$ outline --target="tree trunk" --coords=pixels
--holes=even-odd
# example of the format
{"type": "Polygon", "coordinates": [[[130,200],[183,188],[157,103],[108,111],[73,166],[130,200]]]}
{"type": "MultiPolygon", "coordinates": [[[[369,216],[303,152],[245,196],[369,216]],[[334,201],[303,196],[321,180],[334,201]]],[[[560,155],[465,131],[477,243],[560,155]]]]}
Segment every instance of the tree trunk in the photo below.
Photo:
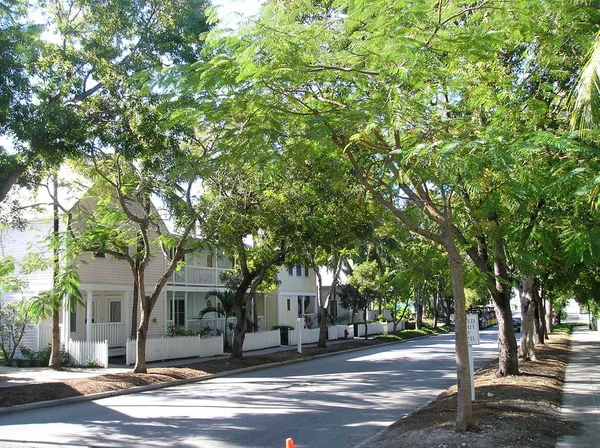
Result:
{"type": "MultiPolygon", "coordinates": [[[[59,240],[60,222],[58,196],[58,179],[56,170],[53,175],[53,248],[53,287],[55,291],[58,285],[60,272],[60,257],[59,240]]],[[[63,298],[52,297],[54,308],[52,311],[52,343],[49,363],[49,367],[56,370],[61,370],[60,347],[60,309],[63,298]]]]}
{"type": "Polygon", "coordinates": [[[62,368],[60,356],[60,310],[52,310],[52,342],[49,363],[49,368],[56,370],[60,370],[62,368]]]}
{"type": "Polygon", "coordinates": [[[319,304],[320,324],[318,347],[321,348],[326,348],[327,339],[328,335],[327,327],[328,309],[328,297],[323,300],[322,285],[322,277],[318,269],[313,267],[317,280],[317,303],[319,304]]]}
{"type": "Polygon", "coordinates": [[[134,280],[133,291],[132,308],[131,319],[131,323],[130,340],[135,340],[137,336],[138,320],[139,296],[139,289],[137,284],[134,280]]]}
{"type": "Polygon", "coordinates": [[[422,328],[423,324],[423,307],[422,300],[423,302],[422,291],[422,287],[414,285],[415,307],[415,327],[417,330],[422,328]]]}
{"type": "Polygon", "coordinates": [[[465,431],[473,428],[474,426],[471,397],[471,382],[468,353],[467,331],[466,320],[466,303],[464,291],[463,262],[463,258],[459,253],[451,236],[451,232],[447,231],[444,246],[448,254],[452,281],[452,287],[455,305],[455,341],[457,372],[457,405],[458,403],[455,431],[465,431]]]}
{"type": "Polygon", "coordinates": [[[245,338],[247,313],[247,300],[245,296],[245,290],[238,289],[236,296],[236,305],[235,309],[236,319],[236,324],[234,332],[233,339],[231,358],[242,359],[243,357],[243,346],[245,338]]]}
{"type": "Polygon", "coordinates": [[[545,326],[544,309],[539,291],[539,282],[536,280],[534,283],[533,295],[533,299],[535,303],[535,311],[534,315],[535,325],[535,333],[536,335],[535,342],[541,344],[545,344],[546,333],[545,326]]]}
{"type": "Polygon", "coordinates": [[[136,363],[133,370],[134,373],[147,373],[146,358],[146,345],[151,311],[147,309],[148,307],[146,303],[148,301],[144,298],[139,298],[139,300],[145,302],[143,306],[142,306],[140,323],[137,331],[136,350],[136,363]]]}
{"type": "Polygon", "coordinates": [[[257,300],[257,296],[255,292],[251,297],[252,315],[253,328],[252,330],[253,332],[258,331],[258,319],[257,300]]]}
{"type": "Polygon", "coordinates": [[[520,357],[534,361],[536,360],[535,350],[533,337],[534,333],[534,318],[535,304],[533,300],[533,291],[534,279],[533,275],[529,274],[522,281],[520,287],[521,317],[521,329],[520,352],[520,357]]]}
{"type": "Polygon", "coordinates": [[[447,296],[444,298],[445,308],[445,325],[449,327],[451,324],[451,314],[452,296],[447,296]]]}
{"type": "Polygon", "coordinates": [[[546,313],[545,318],[546,316],[546,323],[547,337],[550,332],[552,332],[553,324],[553,310],[551,298],[546,295],[544,289],[543,291],[543,297],[545,301],[546,313]]]}
{"type": "Polygon", "coordinates": [[[495,283],[489,288],[494,302],[498,323],[498,339],[499,361],[498,376],[516,375],[519,374],[517,348],[510,306],[510,293],[509,286],[502,279],[507,279],[507,273],[503,258],[496,256],[494,261],[495,283]]]}

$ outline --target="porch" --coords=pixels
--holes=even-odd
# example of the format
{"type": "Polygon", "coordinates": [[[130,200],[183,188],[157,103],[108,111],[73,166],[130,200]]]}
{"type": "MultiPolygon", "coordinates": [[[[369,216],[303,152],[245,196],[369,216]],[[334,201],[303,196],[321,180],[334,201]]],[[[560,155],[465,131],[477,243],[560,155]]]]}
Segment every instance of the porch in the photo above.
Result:
{"type": "Polygon", "coordinates": [[[176,285],[195,286],[204,286],[223,287],[224,285],[220,278],[221,273],[227,269],[212,267],[185,266],[179,270],[173,273],[170,280],[170,284],[176,285]]]}
{"type": "MultiPolygon", "coordinates": [[[[236,317],[231,317],[226,319],[222,317],[218,318],[214,318],[191,319],[186,320],[185,326],[183,327],[176,325],[174,321],[167,321],[167,334],[174,333],[173,328],[176,327],[189,332],[203,336],[218,336],[222,334],[226,334],[230,335],[233,331],[237,322],[236,317]]],[[[266,331],[266,321],[264,316],[258,316],[258,327],[257,331],[262,332],[266,331]]]]}
{"type": "MultiPolygon", "coordinates": [[[[92,337],[86,340],[91,341],[108,341],[109,348],[116,347],[124,347],[126,339],[125,327],[125,323],[92,323],[91,325],[92,337]]],[[[37,326],[37,348],[38,350],[44,347],[48,347],[52,342],[52,325],[42,323],[37,326]]],[[[67,339],[61,338],[62,342],[67,339]]],[[[61,325],[61,332],[64,325],[61,325]]]]}

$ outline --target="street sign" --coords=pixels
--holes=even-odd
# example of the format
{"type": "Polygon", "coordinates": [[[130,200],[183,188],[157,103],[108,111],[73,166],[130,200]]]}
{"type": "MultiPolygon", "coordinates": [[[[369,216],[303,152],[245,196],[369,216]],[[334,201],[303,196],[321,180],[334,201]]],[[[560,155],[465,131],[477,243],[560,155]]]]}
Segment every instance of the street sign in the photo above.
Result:
{"type": "Polygon", "coordinates": [[[479,332],[479,314],[467,314],[467,337],[469,345],[479,345],[480,341],[479,332]]]}
{"type": "Polygon", "coordinates": [[[466,314],[467,322],[467,328],[468,350],[469,365],[471,384],[471,400],[474,402],[475,398],[474,365],[473,358],[473,345],[479,345],[480,341],[479,332],[479,314],[466,314]]]}

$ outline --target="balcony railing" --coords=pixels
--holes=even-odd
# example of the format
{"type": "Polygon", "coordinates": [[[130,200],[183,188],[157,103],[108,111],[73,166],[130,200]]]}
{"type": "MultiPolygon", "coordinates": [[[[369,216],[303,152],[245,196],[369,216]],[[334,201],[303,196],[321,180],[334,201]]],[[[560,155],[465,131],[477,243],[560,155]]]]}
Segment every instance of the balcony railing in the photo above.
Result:
{"type": "Polygon", "coordinates": [[[171,283],[173,284],[195,286],[224,286],[220,279],[220,275],[225,269],[200,267],[188,266],[184,266],[181,270],[174,273],[171,278],[171,283]]]}

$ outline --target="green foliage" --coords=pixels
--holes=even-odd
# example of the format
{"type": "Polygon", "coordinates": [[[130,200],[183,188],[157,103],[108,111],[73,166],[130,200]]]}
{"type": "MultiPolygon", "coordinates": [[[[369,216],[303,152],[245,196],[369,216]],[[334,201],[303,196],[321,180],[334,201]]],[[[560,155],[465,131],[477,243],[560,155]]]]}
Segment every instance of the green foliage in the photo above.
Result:
{"type": "Polygon", "coordinates": [[[86,367],[92,368],[96,368],[101,366],[100,362],[98,360],[91,358],[89,359],[88,359],[86,363],[86,367]]]}
{"type": "Polygon", "coordinates": [[[0,351],[5,361],[10,365],[15,356],[25,332],[27,325],[31,323],[32,319],[31,306],[31,302],[27,300],[14,301],[5,303],[0,300],[0,351]]]}
{"type": "Polygon", "coordinates": [[[85,303],[79,289],[80,281],[78,272],[71,268],[59,273],[54,286],[51,290],[42,293],[32,301],[32,313],[40,319],[51,315],[53,311],[60,310],[64,299],[69,309],[73,312],[78,304],[84,306],[85,303]]]}
{"type": "Polygon", "coordinates": [[[210,331],[210,326],[207,333],[205,330],[207,326],[203,327],[199,333],[194,332],[190,330],[183,329],[176,325],[172,325],[167,328],[167,335],[170,337],[192,336],[196,336],[198,334],[202,336],[206,336],[210,331]]]}
{"type": "Polygon", "coordinates": [[[19,291],[26,286],[26,282],[15,274],[15,261],[13,257],[0,257],[0,298],[2,298],[6,293],[19,291]]]}
{"type": "Polygon", "coordinates": [[[435,334],[451,332],[454,329],[450,327],[438,327],[437,329],[430,327],[425,326],[419,330],[410,329],[404,330],[398,332],[387,334],[382,334],[375,336],[378,339],[399,340],[403,340],[435,334]]]}
{"type": "MultiPolygon", "coordinates": [[[[43,348],[37,351],[36,351],[24,346],[20,348],[21,353],[24,358],[28,361],[28,365],[32,367],[47,367],[48,365],[51,353],[51,347],[43,348]]],[[[60,350],[60,361],[62,366],[67,366],[70,362],[70,358],[63,345],[61,343],[60,350]]]]}
{"type": "Polygon", "coordinates": [[[574,327],[581,326],[585,326],[588,324],[581,322],[568,322],[566,323],[562,323],[557,325],[553,325],[552,332],[570,334],[573,330],[574,327]]]}

